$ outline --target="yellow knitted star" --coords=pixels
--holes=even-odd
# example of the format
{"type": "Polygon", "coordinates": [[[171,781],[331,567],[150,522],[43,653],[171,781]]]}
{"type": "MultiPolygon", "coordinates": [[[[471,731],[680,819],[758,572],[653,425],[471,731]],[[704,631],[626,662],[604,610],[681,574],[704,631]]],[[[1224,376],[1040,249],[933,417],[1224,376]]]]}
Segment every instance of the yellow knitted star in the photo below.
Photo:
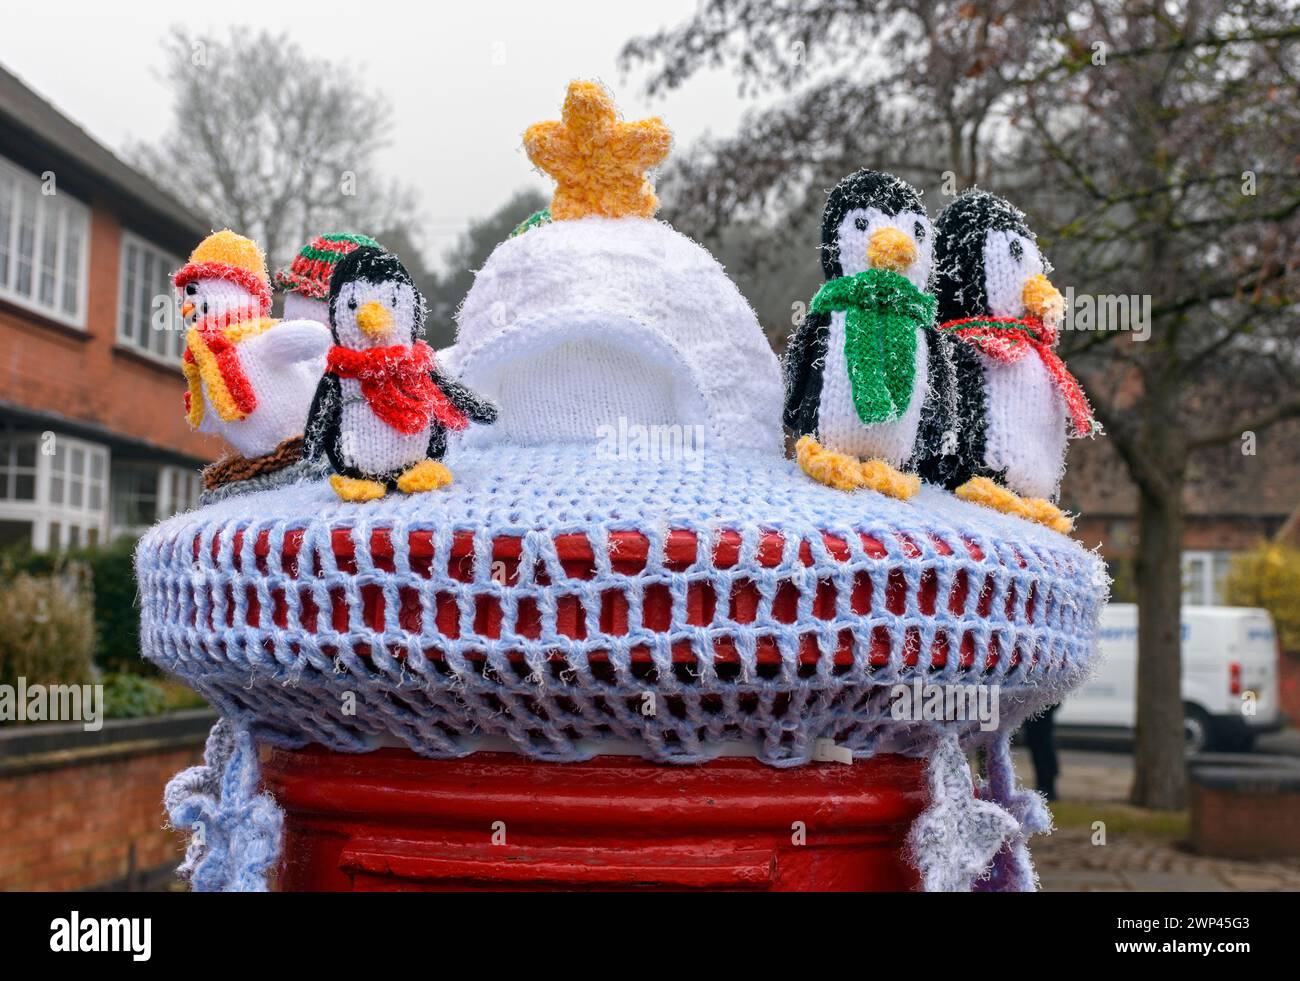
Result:
{"type": "Polygon", "coordinates": [[[560,121],[550,121],[531,125],[524,134],[524,146],[532,162],[558,182],[550,210],[553,220],[569,220],[595,215],[610,217],[653,217],[659,203],[645,172],[665,160],[671,148],[671,133],[658,117],[629,123],[620,121],[610,94],[598,82],[574,81],[569,85],[560,121]]]}

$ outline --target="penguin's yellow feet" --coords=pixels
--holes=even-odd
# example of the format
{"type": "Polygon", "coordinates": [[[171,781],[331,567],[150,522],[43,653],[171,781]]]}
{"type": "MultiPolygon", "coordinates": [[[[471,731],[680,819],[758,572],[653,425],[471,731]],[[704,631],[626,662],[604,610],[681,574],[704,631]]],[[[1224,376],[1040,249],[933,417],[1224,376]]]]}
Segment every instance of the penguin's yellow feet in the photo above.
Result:
{"type": "Polygon", "coordinates": [[[823,448],[812,436],[802,436],[796,444],[796,460],[803,471],[814,480],[827,486],[844,491],[856,490],[862,486],[861,464],[856,458],[823,448]]]}
{"type": "Polygon", "coordinates": [[[920,488],[920,479],[916,475],[903,473],[882,460],[872,459],[859,464],[859,473],[860,485],[877,492],[907,502],[918,493],[920,488]]]}
{"type": "Polygon", "coordinates": [[[975,477],[956,489],[955,495],[961,499],[1033,522],[1038,523],[1064,534],[1073,529],[1073,521],[1063,511],[1049,501],[1039,498],[1025,499],[985,477],[975,477]]]}
{"type": "Polygon", "coordinates": [[[338,474],[331,476],[330,481],[331,486],[340,499],[347,502],[364,502],[381,499],[387,494],[387,488],[383,483],[371,480],[351,478],[338,474]]]}
{"type": "Polygon", "coordinates": [[[849,455],[826,449],[810,436],[804,436],[796,443],[796,458],[802,470],[813,479],[838,490],[851,491],[866,488],[902,500],[909,500],[919,491],[920,481],[918,477],[900,472],[882,460],[875,459],[863,462],[849,455]]]}
{"type": "Polygon", "coordinates": [[[1073,530],[1074,520],[1057,506],[1046,499],[1037,498],[1023,499],[1024,515],[1027,519],[1043,525],[1062,534],[1068,534],[1073,530]]]}
{"type": "Polygon", "coordinates": [[[1021,500],[1019,496],[986,477],[973,477],[954,491],[955,496],[963,500],[984,506],[1003,513],[1021,516],[1021,500]]]}
{"type": "Polygon", "coordinates": [[[434,460],[426,459],[401,475],[397,481],[397,488],[405,494],[421,493],[435,490],[450,485],[453,479],[450,470],[443,464],[434,460]]]}

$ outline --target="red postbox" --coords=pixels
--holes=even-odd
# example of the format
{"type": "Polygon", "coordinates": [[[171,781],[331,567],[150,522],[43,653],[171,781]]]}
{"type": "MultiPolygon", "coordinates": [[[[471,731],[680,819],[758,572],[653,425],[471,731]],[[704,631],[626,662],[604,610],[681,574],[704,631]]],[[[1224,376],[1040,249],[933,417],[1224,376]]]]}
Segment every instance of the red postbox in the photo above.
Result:
{"type": "Polygon", "coordinates": [[[457,761],[431,761],[394,748],[356,756],[313,749],[272,752],[264,770],[266,783],[287,814],[279,883],[284,890],[619,889],[676,890],[906,890],[918,884],[904,847],[908,826],[926,804],[922,761],[887,755],[856,764],[818,763],[779,771],[751,759],[727,758],[696,766],[665,766],[638,759],[606,756],[579,764],[544,763],[502,753],[482,753],[457,761]]]}
{"type": "MultiPolygon", "coordinates": [[[[849,765],[831,762],[779,770],[749,758],[723,758],[701,765],[667,766],[636,758],[605,756],[583,763],[547,763],[505,753],[481,753],[456,761],[428,760],[400,748],[352,755],[313,748],[272,751],[264,771],[267,785],[287,814],[279,884],[285,890],[583,889],[904,890],[917,886],[917,873],[908,860],[905,838],[910,823],[925,806],[924,760],[887,755],[849,765]]],[[[572,536],[556,543],[567,572],[578,579],[592,574],[593,555],[585,536],[572,536]]],[[[616,542],[620,566],[633,573],[645,562],[646,544],[640,535],[621,535],[616,542]]],[[[696,537],[677,533],[667,542],[670,561],[687,563],[696,555],[696,537]]],[[[492,551],[508,578],[518,562],[518,541],[504,538],[492,551]]],[[[668,597],[650,593],[645,602],[645,620],[668,622],[668,597]]],[[[371,554],[381,564],[392,546],[382,532],[370,541],[371,554]]],[[[333,551],[345,563],[351,556],[352,539],[345,533],[334,536],[333,551]]],[[[701,620],[706,599],[698,591],[689,597],[688,618],[701,620]]],[[[473,562],[467,537],[453,552],[453,562],[473,562]]],[[[374,593],[365,617],[381,625],[384,613],[374,593]]],[[[577,630],[581,615],[563,608],[560,623],[577,630]]],[[[479,611],[483,631],[494,630],[494,610],[479,611]]],[[[770,535],[765,554],[781,555],[780,537],[770,535]]],[[[724,535],[719,552],[737,545],[724,535]]],[[[609,629],[621,628],[616,614],[609,629]]]]}

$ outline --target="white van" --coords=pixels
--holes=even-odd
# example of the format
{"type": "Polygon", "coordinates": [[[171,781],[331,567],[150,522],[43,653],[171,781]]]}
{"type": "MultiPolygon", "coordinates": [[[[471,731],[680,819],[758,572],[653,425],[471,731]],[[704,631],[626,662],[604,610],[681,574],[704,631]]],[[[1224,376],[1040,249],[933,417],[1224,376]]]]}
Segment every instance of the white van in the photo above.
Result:
{"type": "MultiPolygon", "coordinates": [[[[1210,749],[1249,750],[1259,732],[1276,731],[1286,723],[1279,710],[1278,673],[1278,642],[1270,615],[1265,610],[1227,607],[1191,606],[1182,609],[1182,692],[1188,748],[1191,753],[1210,749]]],[[[1086,730],[1092,735],[1132,735],[1136,717],[1137,607],[1132,604],[1110,604],[1103,613],[1100,632],[1102,662],[1094,677],[1062,703],[1054,721],[1059,728],[1086,730]]]]}

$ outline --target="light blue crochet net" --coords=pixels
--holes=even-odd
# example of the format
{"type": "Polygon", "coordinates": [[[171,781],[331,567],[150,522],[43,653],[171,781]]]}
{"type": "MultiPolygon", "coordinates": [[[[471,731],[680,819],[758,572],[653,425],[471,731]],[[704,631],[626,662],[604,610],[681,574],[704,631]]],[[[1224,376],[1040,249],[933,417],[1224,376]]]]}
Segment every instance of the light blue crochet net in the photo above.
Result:
{"type": "Polygon", "coordinates": [[[607,460],[585,447],[464,449],[449,459],[456,481],[449,490],[361,505],[340,503],[324,482],[305,483],[224,501],[168,520],[147,533],[137,552],[145,657],[188,682],[257,739],[292,748],[312,741],[347,753],[400,744],[428,757],[449,758],[507,745],[539,760],[580,760],[619,746],[663,762],[699,762],[741,747],[776,767],[805,763],[826,738],[864,758],[878,752],[921,753],[934,746],[940,729],[957,729],[965,747],[995,737],[969,724],[897,721],[888,706],[894,684],[1000,685],[1003,732],[1080,683],[1090,670],[1108,581],[1101,559],[1068,538],[927,488],[910,504],[813,485],[791,462],[770,455],[741,453],[659,463],[607,460]],[[590,543],[590,568],[565,560],[575,541],[590,543]],[[689,545],[685,561],[665,551],[669,542],[689,545]]]}

